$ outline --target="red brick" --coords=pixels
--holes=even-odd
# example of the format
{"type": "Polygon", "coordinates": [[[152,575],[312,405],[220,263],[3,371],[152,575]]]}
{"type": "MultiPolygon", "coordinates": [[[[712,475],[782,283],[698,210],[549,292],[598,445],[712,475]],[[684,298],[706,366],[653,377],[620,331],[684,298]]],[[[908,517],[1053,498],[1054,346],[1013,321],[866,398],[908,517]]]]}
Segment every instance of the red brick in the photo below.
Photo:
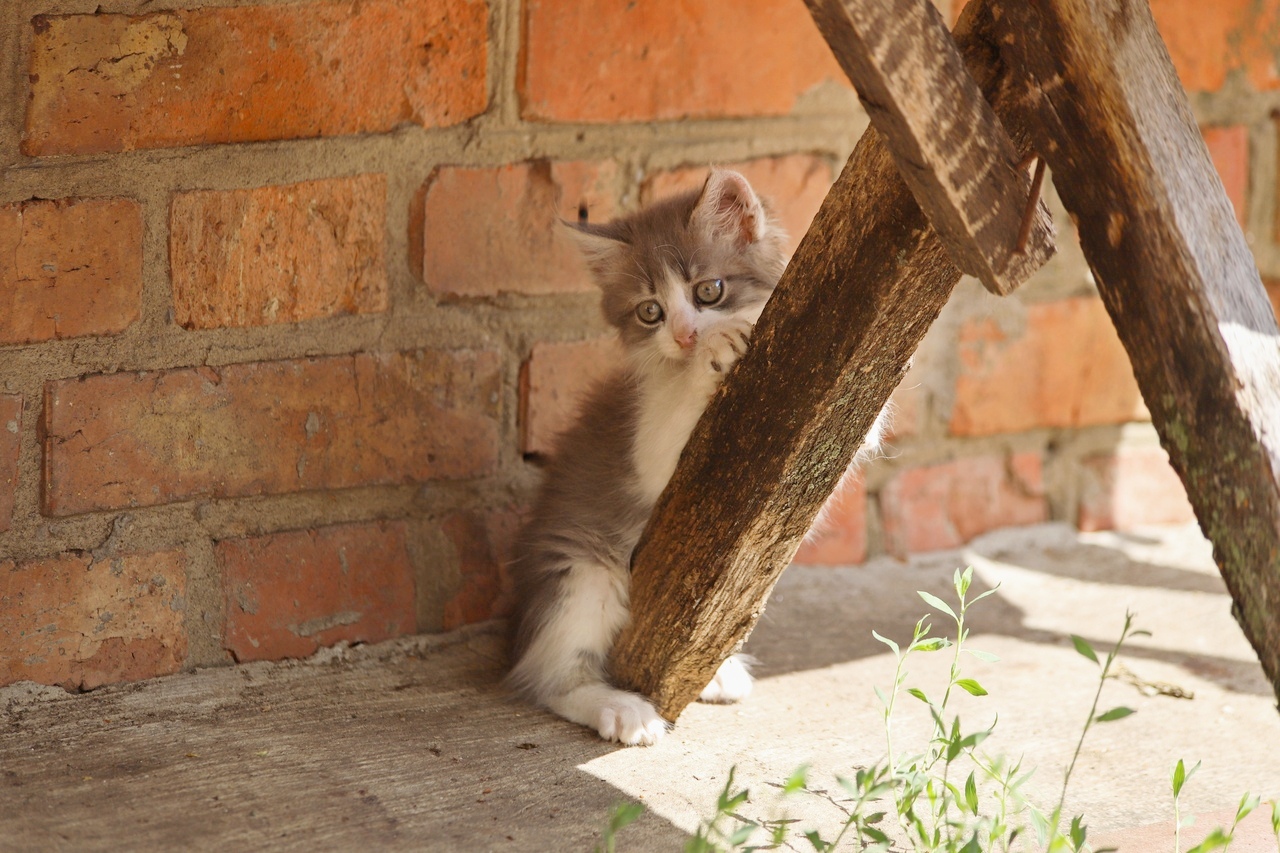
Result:
{"type": "Polygon", "coordinates": [[[319,648],[341,642],[375,642],[411,633],[416,629],[414,582],[402,522],[347,525],[222,541],[215,544],[215,554],[223,576],[226,617],[224,645],[240,662],[309,656],[319,648]]]}
{"type": "Polygon", "coordinates": [[[176,322],[189,329],[288,323],[341,315],[383,312],[387,309],[386,242],[385,228],[386,180],[384,175],[359,176],[227,192],[199,191],[175,195],[170,214],[170,261],[176,322]]]}
{"type": "Polygon", "coordinates": [[[541,121],[598,122],[666,120],[692,117],[771,116],[791,113],[801,96],[826,80],[849,85],[811,19],[798,4],[754,0],[726,3],[719,0],[531,0],[524,4],[523,44],[518,84],[523,117],[541,121]]]}
{"type": "Polygon", "coordinates": [[[0,533],[8,529],[11,523],[15,489],[17,484],[23,402],[20,396],[0,396],[0,533]]]}
{"type": "Polygon", "coordinates": [[[541,342],[534,345],[529,358],[522,366],[520,380],[520,419],[522,452],[526,454],[545,454],[553,449],[556,437],[573,423],[583,397],[591,387],[623,363],[623,351],[615,336],[611,335],[580,342],[541,342]]]}
{"type": "MultiPolygon", "coordinates": [[[[789,235],[788,251],[793,251],[807,230],[834,180],[832,165],[824,158],[810,154],[792,154],[734,163],[718,164],[742,173],[762,197],[769,201],[780,223],[789,235]]],[[[648,178],[642,187],[642,201],[646,203],[682,190],[701,187],[709,171],[704,165],[656,173],[648,178]]]]}
{"type": "Polygon", "coordinates": [[[1038,523],[1048,519],[1042,473],[1042,459],[1038,453],[1019,453],[1008,456],[987,456],[960,458],[950,462],[907,470],[894,477],[883,489],[880,496],[880,507],[889,551],[898,555],[956,547],[984,532],[1002,527],[1038,523]]]}
{"type": "Polygon", "coordinates": [[[477,476],[493,471],[497,459],[500,359],[493,351],[426,351],[373,354],[131,374],[104,375],[48,383],[45,402],[45,506],[48,514],[63,515],[103,509],[153,505],[199,497],[234,497],[477,476]]]}
{"type": "Polygon", "coordinates": [[[1238,222],[1244,227],[1247,217],[1249,170],[1249,136],[1247,127],[1237,125],[1226,127],[1204,127],[1201,131],[1212,160],[1235,211],[1238,222]]]}
{"type": "Polygon", "coordinates": [[[98,558],[82,553],[71,553],[21,564],[0,560],[0,685],[26,679],[70,689],[90,689],[112,682],[138,680],[179,670],[187,656],[185,554],[176,550],[98,558]]]}
{"type": "Polygon", "coordinates": [[[968,321],[959,331],[959,373],[950,425],[951,434],[969,436],[1015,432],[1044,427],[1077,427],[1121,423],[1148,418],[1126,354],[1100,300],[1089,297],[1027,306],[1025,330],[1010,338],[993,319],[968,321]]]}
{"type": "Polygon", "coordinates": [[[1157,26],[1168,48],[1183,85],[1189,91],[1217,91],[1223,86],[1228,76],[1240,71],[1255,89],[1265,91],[1280,88],[1280,75],[1274,58],[1280,46],[1280,21],[1277,16],[1280,5],[1270,0],[1216,0],[1211,5],[1199,0],[1152,0],[1151,7],[1157,26]]]}
{"type": "Polygon", "coordinates": [[[127,198],[93,199],[32,200],[0,207],[0,344],[17,344],[90,335],[106,335],[122,331],[139,318],[142,287],[142,249],[143,227],[140,204],[127,198]]]}
{"type": "Polygon", "coordinates": [[[385,132],[410,121],[427,127],[456,125],[486,110],[488,6],[483,0],[363,0],[165,11],[141,16],[105,15],[36,16],[29,71],[32,80],[23,151],[30,155],[100,152],[201,144],[302,138],[385,132]]]}
{"type": "Polygon", "coordinates": [[[443,628],[447,630],[505,615],[510,612],[512,588],[507,568],[514,557],[513,547],[520,523],[519,515],[513,509],[486,513],[464,512],[453,514],[442,523],[442,528],[455,550],[461,577],[460,586],[444,607],[443,628]]]}
{"type": "Polygon", "coordinates": [[[1185,523],[1196,520],[1181,480],[1171,466],[1166,453],[1158,447],[1147,448],[1123,448],[1112,454],[1101,454],[1083,460],[1081,493],[1077,523],[1081,530],[1129,529],[1143,525],[1185,523]]]}
{"type": "Polygon", "coordinates": [[[847,480],[832,498],[825,509],[822,520],[808,536],[794,558],[793,563],[815,565],[847,565],[864,562],[867,553],[866,488],[861,476],[847,480]]]}
{"type": "Polygon", "coordinates": [[[559,219],[577,220],[580,205],[586,204],[591,221],[605,220],[616,214],[619,172],[615,162],[562,162],[538,160],[491,168],[441,167],[432,172],[423,190],[422,240],[423,278],[434,294],[453,296],[481,296],[509,293],[537,294],[589,290],[593,287],[579,250],[559,225],[559,219]]]}

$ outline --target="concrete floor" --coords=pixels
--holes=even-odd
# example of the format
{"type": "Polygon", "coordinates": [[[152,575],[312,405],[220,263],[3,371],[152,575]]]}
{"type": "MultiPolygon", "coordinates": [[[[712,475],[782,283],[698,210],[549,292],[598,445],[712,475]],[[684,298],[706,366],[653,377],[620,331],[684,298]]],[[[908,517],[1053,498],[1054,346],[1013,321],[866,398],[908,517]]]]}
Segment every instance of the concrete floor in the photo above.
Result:
{"type": "MultiPolygon", "coordinates": [[[[1085,814],[1091,835],[1130,851],[1172,850],[1170,772],[1177,758],[1204,763],[1183,794],[1184,810],[1201,816],[1185,840],[1229,818],[1244,791],[1280,797],[1280,715],[1256,659],[1229,614],[1230,603],[1199,531],[1179,527],[1128,535],[1076,533],[1057,525],[991,533],[964,550],[844,569],[793,567],[784,575],[748,649],[761,660],[756,694],[739,706],[692,706],[664,742],[649,749],[619,749],[510,698],[499,687],[503,656],[499,626],[322,653],[311,660],[200,671],[76,696],[26,683],[0,689],[0,850],[300,850],[563,851],[592,849],[612,803],[640,799],[649,811],[618,838],[621,851],[678,850],[699,819],[710,814],[730,767],[754,795],[741,811],[752,819],[794,815],[806,826],[833,827],[838,812],[823,798],[801,795],[781,802],[773,787],[804,762],[819,786],[883,757],[884,730],[873,686],[892,682],[893,659],[870,635],[872,627],[901,641],[926,608],[916,589],[946,597],[957,566],[975,566],[974,593],[1001,585],[972,611],[970,645],[1001,656],[996,664],[968,658],[965,669],[991,693],[956,703],[963,719],[974,726],[1000,718],[984,748],[1038,768],[1027,791],[1051,807],[1096,688],[1096,667],[1075,652],[1066,636],[1079,633],[1101,649],[1115,640],[1128,608],[1153,637],[1135,639],[1121,658],[1128,676],[1107,683],[1101,707],[1130,706],[1138,713],[1091,731],[1072,780],[1067,808],[1085,814]]],[[[1265,805],[1237,836],[1236,853],[1276,849],[1265,805]]],[[[951,658],[937,653],[916,659],[908,683],[935,695],[951,658]]],[[[895,730],[904,750],[921,744],[928,728],[919,704],[908,698],[895,730]]]]}

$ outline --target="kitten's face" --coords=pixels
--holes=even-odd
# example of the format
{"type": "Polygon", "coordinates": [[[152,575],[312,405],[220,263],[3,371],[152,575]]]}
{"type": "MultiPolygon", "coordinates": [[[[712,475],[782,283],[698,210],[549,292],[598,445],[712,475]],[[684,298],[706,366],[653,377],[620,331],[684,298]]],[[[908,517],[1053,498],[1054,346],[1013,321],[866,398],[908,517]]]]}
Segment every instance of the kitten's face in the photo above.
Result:
{"type": "Polygon", "coordinates": [[[687,365],[717,329],[754,323],[778,281],[786,261],[782,246],[785,239],[745,180],[737,173],[715,170],[701,191],[686,193],[658,203],[638,213],[601,226],[580,227],[580,240],[602,292],[605,316],[618,330],[633,363],[641,367],[687,365]]]}

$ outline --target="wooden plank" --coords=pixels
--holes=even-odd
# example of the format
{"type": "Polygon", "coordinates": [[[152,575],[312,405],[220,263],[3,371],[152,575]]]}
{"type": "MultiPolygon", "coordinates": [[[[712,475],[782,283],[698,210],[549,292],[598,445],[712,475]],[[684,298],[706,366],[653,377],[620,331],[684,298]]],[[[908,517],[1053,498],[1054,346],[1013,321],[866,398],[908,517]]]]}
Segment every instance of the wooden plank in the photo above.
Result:
{"type": "Polygon", "coordinates": [[[1047,216],[1026,216],[1029,195],[1035,194],[1024,170],[1017,169],[1020,156],[968,70],[943,19],[930,0],[805,0],[814,20],[858,93],[873,125],[883,134],[901,174],[961,271],[978,277],[991,292],[1006,296],[1036,271],[1054,252],[1054,236],[1047,216]]]}
{"type": "MultiPolygon", "coordinates": [[[[824,202],[756,328],[751,347],[713,399],[694,432],[634,554],[630,594],[632,618],[615,645],[611,663],[616,683],[649,696],[666,719],[674,720],[750,632],[777,577],[787,564],[906,368],[918,344],[961,276],[903,181],[880,134],[872,128],[864,136],[824,202]]],[[[1006,95],[998,51],[966,35],[962,21],[956,41],[993,97],[1006,95]]],[[[996,113],[1009,109],[1001,99],[996,113]]]]}
{"type": "Polygon", "coordinates": [[[1280,697],[1280,400],[1280,333],[1256,268],[1145,0],[998,0],[992,4],[1003,50],[1033,79],[1037,97],[1030,102],[1039,151],[1046,156],[1062,199],[1079,226],[1081,241],[1166,450],[1185,485],[1235,603],[1233,610],[1280,697]]]}

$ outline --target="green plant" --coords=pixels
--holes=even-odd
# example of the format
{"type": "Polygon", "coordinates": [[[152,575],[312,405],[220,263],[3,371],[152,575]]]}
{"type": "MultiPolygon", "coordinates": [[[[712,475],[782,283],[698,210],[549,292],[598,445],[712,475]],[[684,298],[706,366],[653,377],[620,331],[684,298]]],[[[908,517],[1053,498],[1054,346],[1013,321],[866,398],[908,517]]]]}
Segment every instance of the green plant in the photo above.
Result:
{"type": "Polygon", "coordinates": [[[638,819],[645,810],[645,805],[637,803],[629,803],[623,802],[614,805],[602,834],[601,843],[596,848],[596,853],[616,853],[616,834],[638,819]]]}
{"type": "MultiPolygon", "coordinates": [[[[896,659],[893,683],[889,690],[874,688],[883,708],[886,758],[871,767],[858,769],[852,778],[836,776],[843,800],[810,786],[807,767],[800,767],[784,784],[774,786],[785,797],[801,793],[823,797],[842,811],[845,818],[832,830],[806,829],[799,834],[818,853],[850,848],[867,853],[888,853],[906,846],[917,853],[974,853],[1031,849],[1053,853],[1082,853],[1089,849],[1084,815],[1076,815],[1062,828],[1067,791],[1086,736],[1095,724],[1120,720],[1135,712],[1122,705],[1098,712],[1105,681],[1116,676],[1116,661],[1126,641],[1150,633],[1133,628],[1133,614],[1127,612],[1121,634],[1103,659],[1083,637],[1070,637],[1077,652],[1100,668],[1097,688],[1070,762],[1064,772],[1057,804],[1048,814],[1028,801],[1021,791],[1032,774],[1022,770],[1022,762],[982,754],[978,748],[994,731],[999,715],[986,727],[968,728],[953,710],[951,701],[956,688],[977,698],[989,695],[979,682],[963,674],[964,654],[986,662],[998,662],[997,655],[968,647],[967,615],[972,606],[998,590],[998,586],[969,599],[973,570],[968,568],[953,575],[957,607],[923,590],[918,594],[928,606],[954,623],[954,636],[932,636],[928,616],[918,621],[905,648],[873,630],[873,637],[890,649],[896,659]],[[923,746],[905,753],[895,737],[894,725],[899,696],[908,695],[926,705],[933,724],[931,734],[923,746]],[[952,650],[948,679],[936,702],[920,687],[907,686],[909,661],[915,654],[952,650]]],[[[723,853],[775,849],[785,845],[796,820],[752,820],[740,814],[751,793],[736,785],[734,767],[718,799],[715,815],[701,824],[685,846],[686,853],[723,853]]],[[[1258,798],[1244,795],[1230,830],[1216,829],[1189,853],[1226,849],[1239,823],[1259,804],[1258,798]]],[[[1176,853],[1181,853],[1181,793],[1200,763],[1188,770],[1180,760],[1173,772],[1176,853]]],[[[1280,850],[1280,804],[1272,802],[1272,827],[1280,850]]],[[[611,846],[614,819],[606,839],[611,846]]],[[[1111,847],[1091,853],[1109,853],[1111,847]]]]}
{"type": "MultiPolygon", "coordinates": [[[[1186,853],[1208,853],[1215,850],[1226,850],[1232,842],[1236,830],[1241,821],[1259,805],[1260,798],[1246,792],[1241,798],[1230,831],[1217,826],[1196,846],[1189,849],[1186,853]]],[[[1193,818],[1189,816],[1185,818],[1181,816],[1181,794],[1185,784],[1201,766],[1199,760],[1189,771],[1185,767],[1184,761],[1179,759],[1173,770],[1171,782],[1174,804],[1175,826],[1175,844],[1174,853],[1182,853],[1181,842],[1181,828],[1191,825],[1193,818]]],[[[1280,815],[1273,804],[1272,824],[1277,833],[1277,843],[1280,847],[1280,815]]]]}

